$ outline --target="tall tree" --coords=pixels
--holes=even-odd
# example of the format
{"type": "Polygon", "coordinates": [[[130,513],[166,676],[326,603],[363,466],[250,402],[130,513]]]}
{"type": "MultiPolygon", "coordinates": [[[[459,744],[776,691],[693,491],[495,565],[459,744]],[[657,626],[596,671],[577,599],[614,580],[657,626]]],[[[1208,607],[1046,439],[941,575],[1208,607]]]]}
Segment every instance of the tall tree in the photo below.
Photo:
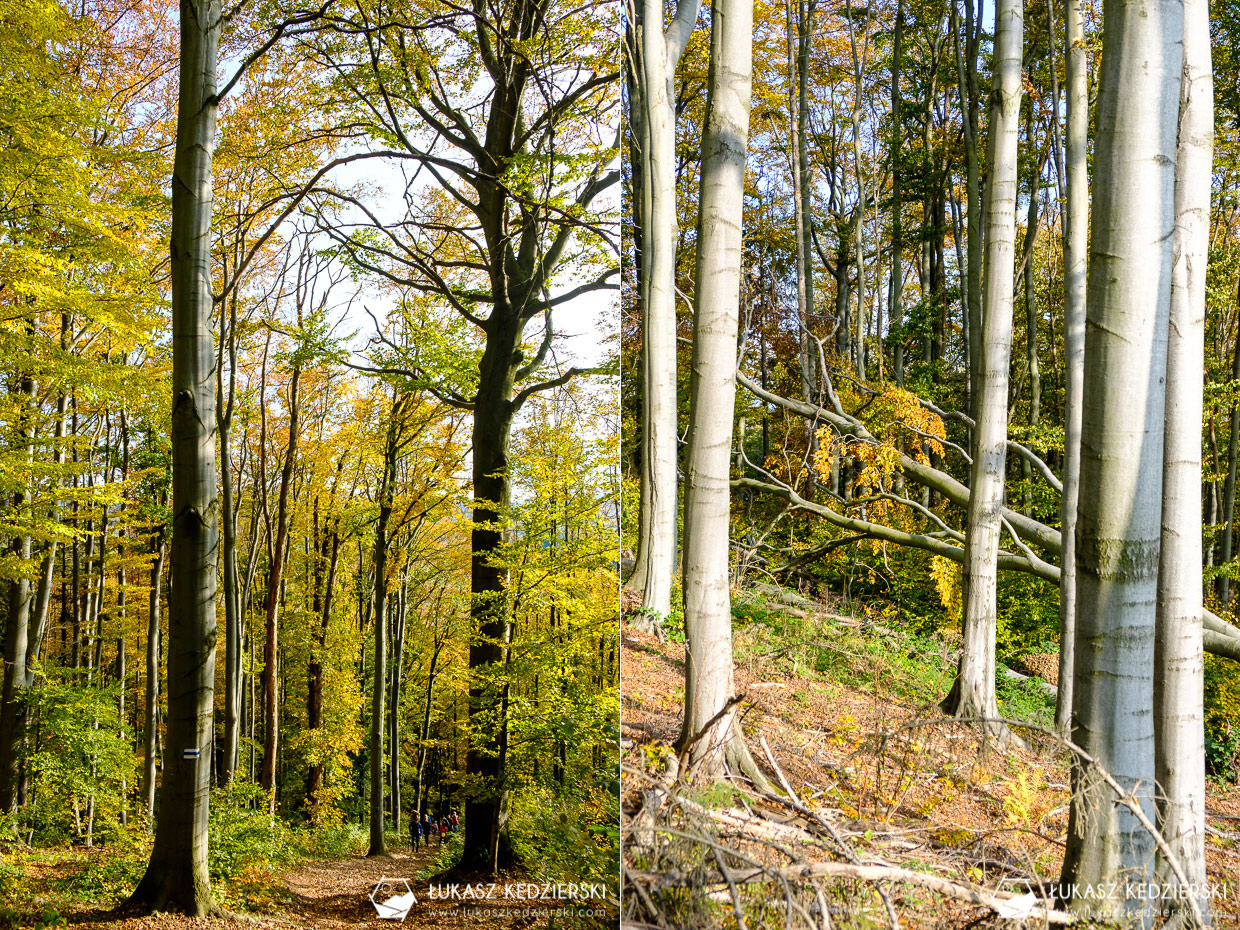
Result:
{"type": "MultiPolygon", "coordinates": [[[[416,30],[376,23],[363,5],[341,29],[365,42],[360,67],[352,49],[324,41],[319,54],[342,75],[342,92],[356,95],[374,136],[394,143],[393,160],[422,167],[435,184],[407,200],[409,212],[400,224],[385,223],[360,199],[344,198],[370,221],[378,236],[352,236],[334,230],[356,264],[416,293],[432,295],[457,316],[434,346],[430,339],[412,353],[385,341],[375,370],[391,371],[473,416],[472,618],[477,633],[471,640],[469,714],[474,741],[467,758],[463,868],[493,871],[508,855],[499,754],[504,738],[493,710],[498,699],[508,633],[507,571],[494,557],[503,543],[502,521],[511,497],[507,470],[512,424],[526,401],[583,373],[579,368],[563,369],[553,361],[554,311],[579,295],[614,288],[609,221],[591,205],[620,178],[610,164],[618,155],[618,139],[598,141],[598,130],[614,103],[617,76],[606,19],[558,0],[509,0],[447,12],[434,5],[434,28],[416,30]],[[595,276],[565,289],[560,266],[574,263],[595,276]],[[543,325],[534,349],[525,348],[526,331],[536,319],[543,325]],[[488,89],[479,104],[477,74],[484,74],[488,89]],[[565,42],[575,47],[571,68],[565,67],[565,42]]],[[[405,11],[414,18],[424,10],[420,2],[410,0],[405,11]]]]}
{"type": "Polygon", "coordinates": [[[1073,698],[1076,604],[1076,528],[1080,473],[1087,274],[1088,170],[1087,162],[1088,98],[1083,0],[1067,0],[1065,9],[1066,37],[1066,199],[1063,227],[1064,281],[1064,362],[1065,370],[1063,491],[1061,501],[1062,548],[1060,594],[1060,659],[1055,728],[1064,736],[1070,735],[1073,698]]]}
{"type": "MultiPolygon", "coordinates": [[[[1195,897],[1199,909],[1208,912],[1205,848],[1205,761],[1203,691],[1202,577],[1202,430],[1205,357],[1206,271],[1209,243],[1214,118],[1208,2],[1184,0],[1184,43],[1175,174],[1175,243],[1167,353],[1162,521],[1154,654],[1154,730],[1159,828],[1183,871],[1188,887],[1181,892],[1195,897]]],[[[1161,886],[1179,885],[1168,861],[1161,859],[1157,873],[1161,886]]]]}
{"type": "Polygon", "coordinates": [[[663,0],[642,0],[638,5],[637,98],[630,103],[641,112],[631,123],[640,135],[642,246],[640,287],[642,320],[642,436],[639,531],[636,565],[625,586],[642,594],[642,609],[661,618],[669,615],[676,554],[678,433],[677,410],[675,272],[678,235],[676,193],[676,113],[673,83],[675,68],[687,45],[697,17],[700,0],[679,0],[672,20],[665,29],[663,0]]]}
{"type": "Polygon", "coordinates": [[[379,491],[379,508],[374,553],[375,582],[373,623],[374,657],[369,751],[370,775],[369,825],[370,841],[368,856],[386,855],[384,806],[385,796],[384,786],[385,722],[384,706],[387,672],[388,595],[388,530],[392,512],[398,453],[401,445],[401,422],[409,397],[398,393],[393,403],[384,450],[383,475],[379,491]]]}
{"type": "Polygon", "coordinates": [[[218,910],[212,896],[207,859],[207,829],[210,781],[216,639],[215,597],[218,542],[215,461],[215,399],[210,246],[212,207],[212,159],[216,128],[218,47],[224,20],[220,0],[182,0],[180,16],[180,70],[172,196],[171,259],[173,346],[171,593],[169,611],[166,754],[151,860],[129,903],[151,911],[174,908],[199,917],[218,910]]]}
{"type": "Polygon", "coordinates": [[[715,0],[712,17],[710,67],[702,148],[702,162],[685,488],[683,579],[686,639],[685,710],[679,742],[701,774],[707,777],[730,769],[756,780],[763,780],[746,746],[732,700],[733,670],[729,568],[730,470],[742,258],[742,216],[752,80],[752,5],[746,0],[715,0]]]}
{"type": "MultiPolygon", "coordinates": [[[[1174,183],[1180,68],[1150,66],[1150,61],[1182,62],[1182,2],[1105,0],[1105,28],[1097,115],[1082,421],[1081,476],[1077,533],[1077,629],[1074,680],[1073,739],[1140,801],[1148,817],[1153,818],[1153,645],[1160,542],[1166,341],[1175,224],[1174,183]]],[[[1080,764],[1074,764],[1069,829],[1062,876],[1064,886],[1119,888],[1118,893],[1101,899],[1078,896],[1068,903],[1073,911],[1114,918],[1144,907],[1121,893],[1127,882],[1145,883],[1153,842],[1129,809],[1113,803],[1109,788],[1080,764]]],[[[1148,925],[1148,914],[1131,914],[1148,925]]]]}
{"type": "MultiPolygon", "coordinates": [[[[978,370],[971,487],[965,544],[963,642],[958,676],[942,707],[957,716],[995,721],[999,717],[995,688],[995,641],[997,625],[997,580],[1007,444],[1008,385],[1012,334],[1016,188],[1023,32],[1023,9],[1020,0],[1000,0],[997,8],[993,89],[989,123],[989,163],[991,167],[985,239],[985,296],[980,357],[973,362],[978,370]]],[[[1007,739],[1010,735],[995,722],[983,724],[986,732],[1007,739]]]]}

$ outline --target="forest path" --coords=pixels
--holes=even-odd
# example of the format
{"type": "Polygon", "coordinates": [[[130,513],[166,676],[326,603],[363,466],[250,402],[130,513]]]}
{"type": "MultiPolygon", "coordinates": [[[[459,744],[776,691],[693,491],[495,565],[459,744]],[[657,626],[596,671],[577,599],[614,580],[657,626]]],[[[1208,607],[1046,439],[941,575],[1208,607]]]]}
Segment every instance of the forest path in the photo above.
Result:
{"type": "Polygon", "coordinates": [[[173,913],[121,918],[92,909],[66,913],[68,925],[85,930],[266,930],[370,928],[377,930],[454,930],[490,928],[513,930],[534,926],[538,921],[518,903],[430,900],[428,880],[415,878],[439,854],[438,842],[413,853],[406,846],[384,856],[372,858],[360,855],[330,860],[310,860],[298,864],[275,881],[287,890],[279,904],[227,918],[192,918],[173,913]],[[415,899],[403,920],[381,919],[372,903],[372,893],[379,901],[407,893],[405,880],[415,899]]]}
{"type": "MultiPolygon", "coordinates": [[[[388,928],[480,927],[489,925],[478,918],[468,918],[453,905],[430,904],[426,898],[427,882],[414,879],[438,853],[438,845],[433,843],[412,854],[407,848],[382,857],[355,856],[334,860],[315,860],[303,863],[284,875],[281,880],[294,899],[275,918],[283,918],[300,927],[327,928],[361,927],[388,928]],[[377,901],[407,892],[402,879],[407,881],[416,899],[403,921],[380,919],[371,901],[372,892],[384,881],[388,885],[376,894],[377,901]]],[[[501,922],[489,926],[507,926],[501,922]]]]}

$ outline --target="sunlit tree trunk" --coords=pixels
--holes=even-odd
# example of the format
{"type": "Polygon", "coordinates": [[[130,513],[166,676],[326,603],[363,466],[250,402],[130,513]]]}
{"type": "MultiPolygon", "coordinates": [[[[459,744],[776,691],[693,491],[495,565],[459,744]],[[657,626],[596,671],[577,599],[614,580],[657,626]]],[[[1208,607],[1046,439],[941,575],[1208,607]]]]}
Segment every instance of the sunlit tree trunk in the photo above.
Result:
{"type": "MultiPolygon", "coordinates": [[[[1077,614],[1073,739],[1128,790],[1136,793],[1151,820],[1154,816],[1153,647],[1160,544],[1166,343],[1175,220],[1174,174],[1182,44],[1182,0],[1105,0],[1105,29],[1098,105],[1088,295],[1077,542],[1077,614]]],[[[1141,900],[1124,900],[1124,884],[1147,881],[1153,841],[1128,809],[1114,803],[1109,788],[1076,764],[1062,881],[1064,885],[1118,887],[1119,893],[1103,899],[1077,896],[1068,905],[1075,912],[1113,917],[1130,916],[1149,926],[1141,900]]]]}
{"type": "Polygon", "coordinates": [[[713,720],[713,727],[689,746],[691,764],[706,778],[729,769],[754,777],[759,775],[743,740],[734,707],[725,711],[732,695],[733,673],[729,579],[729,474],[734,405],[739,299],[742,258],[742,216],[752,73],[752,4],[744,0],[716,0],[713,8],[709,80],[703,143],[686,476],[683,579],[686,641],[685,715],[679,743],[684,748],[713,720]]]}
{"type": "Polygon", "coordinates": [[[1065,292],[1064,316],[1065,392],[1064,432],[1065,450],[1061,504],[1062,550],[1060,592],[1060,659],[1055,727],[1064,737],[1070,735],[1073,700],[1076,608],[1076,528],[1080,473],[1087,274],[1087,227],[1089,203],[1087,156],[1088,96],[1082,0],[1066,0],[1066,197],[1063,240],[1065,292]]]}
{"type": "MultiPolygon", "coordinates": [[[[798,343],[802,398],[808,403],[816,400],[815,377],[815,360],[808,331],[813,304],[812,260],[809,227],[812,206],[807,138],[808,128],[808,78],[810,31],[812,27],[813,3],[809,0],[787,0],[787,26],[790,157],[794,203],[798,320],[800,324],[798,343]]],[[[812,449],[815,442],[815,434],[807,423],[807,438],[812,449]]]]}
{"type": "Polygon", "coordinates": [[[167,676],[168,709],[164,774],[158,804],[156,833],[149,866],[130,902],[148,911],[177,909],[198,917],[215,911],[208,872],[207,837],[216,645],[215,596],[218,546],[215,456],[214,358],[211,322],[210,226],[212,210],[212,157],[215,139],[217,50],[224,19],[219,0],[182,0],[180,7],[180,70],[177,127],[172,186],[171,256],[173,409],[171,422],[173,518],[167,676]]]}
{"type": "MultiPolygon", "coordinates": [[[[973,401],[976,414],[963,572],[964,584],[963,644],[958,677],[942,707],[959,717],[998,720],[995,686],[995,641],[997,625],[997,577],[1002,518],[1007,437],[1008,387],[1012,332],[1017,168],[1023,29],[1023,12],[1020,0],[1000,0],[997,11],[992,104],[989,122],[989,161],[991,168],[985,239],[985,303],[977,395],[973,401]]],[[[984,725],[985,732],[1007,739],[1008,733],[993,721],[984,725]]]]}
{"type": "MultiPolygon", "coordinates": [[[[1227,469],[1223,490],[1222,513],[1222,532],[1220,542],[1219,564],[1224,567],[1233,558],[1234,518],[1236,500],[1237,468],[1240,457],[1240,404],[1233,402],[1230,407],[1227,469]]],[[[1216,576],[1216,589],[1223,604],[1229,606],[1231,599],[1231,580],[1226,573],[1216,576]]],[[[1237,337],[1233,352],[1231,379],[1240,381],[1240,337],[1237,337]]]]}
{"type": "Polygon", "coordinates": [[[677,409],[675,272],[677,236],[675,139],[676,117],[672,82],[676,65],[684,51],[696,19],[699,0],[681,0],[665,32],[662,0],[642,0],[638,5],[640,44],[639,95],[634,103],[642,109],[637,121],[646,150],[641,157],[642,236],[641,293],[642,317],[642,518],[635,569],[626,586],[642,593],[642,608],[659,618],[668,617],[676,553],[677,459],[677,409]]]}
{"type": "MultiPolygon", "coordinates": [[[[1175,248],[1168,333],[1161,550],[1155,636],[1154,727],[1159,827],[1181,866],[1189,885],[1185,893],[1205,888],[1205,764],[1203,690],[1201,481],[1206,267],[1208,258],[1214,121],[1208,0],[1183,0],[1184,49],[1175,175],[1175,248]]],[[[1175,886],[1178,881],[1164,860],[1157,871],[1160,885],[1175,886]]],[[[1203,911],[1208,911],[1208,896],[1199,892],[1194,895],[1203,911]]]]}

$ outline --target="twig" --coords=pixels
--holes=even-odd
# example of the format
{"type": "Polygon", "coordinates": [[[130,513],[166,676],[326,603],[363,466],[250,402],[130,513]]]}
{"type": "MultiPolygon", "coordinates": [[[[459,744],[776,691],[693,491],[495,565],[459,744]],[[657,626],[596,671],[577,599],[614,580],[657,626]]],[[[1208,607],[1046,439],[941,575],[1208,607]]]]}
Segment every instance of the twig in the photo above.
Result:
{"type": "MultiPolygon", "coordinates": [[[[929,874],[891,866],[866,866],[834,862],[815,862],[777,868],[761,867],[731,873],[732,880],[740,884],[776,879],[784,881],[820,877],[851,879],[870,882],[893,881],[924,887],[950,897],[990,908],[1003,917],[1012,914],[1013,900],[1024,896],[991,894],[973,887],[929,874]]],[[[655,873],[630,870],[631,879],[645,882],[652,887],[699,887],[704,883],[701,873],[655,873]]],[[[1022,917],[1058,925],[1070,925],[1079,921],[1075,915],[1034,905],[1026,912],[1021,908],[1022,917]]]]}
{"type": "MultiPolygon", "coordinates": [[[[825,830],[846,857],[855,865],[860,865],[860,859],[831,823],[819,813],[806,807],[789,783],[768,745],[764,736],[760,736],[760,744],[781,785],[788,795],[788,799],[780,799],[775,796],[769,796],[776,800],[811,818],[825,830]]],[[[899,920],[893,904],[885,889],[879,887],[877,891],[884,905],[892,930],[900,930],[899,920]]]]}

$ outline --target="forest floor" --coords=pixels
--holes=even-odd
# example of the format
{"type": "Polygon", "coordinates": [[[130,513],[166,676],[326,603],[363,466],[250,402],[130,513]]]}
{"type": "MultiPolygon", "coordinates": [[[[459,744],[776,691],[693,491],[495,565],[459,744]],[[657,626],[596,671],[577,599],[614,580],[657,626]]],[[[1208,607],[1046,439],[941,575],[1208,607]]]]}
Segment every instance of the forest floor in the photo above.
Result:
{"type": "MultiPolygon", "coordinates": [[[[51,928],[65,925],[86,930],[288,930],[292,928],[409,928],[413,930],[457,930],[461,928],[522,928],[547,925],[546,905],[503,900],[505,880],[501,877],[489,900],[432,900],[431,891],[441,892],[447,885],[416,877],[430,865],[439,851],[435,845],[411,855],[408,849],[372,859],[359,855],[339,859],[304,861],[264,885],[247,910],[232,919],[214,918],[195,919],[175,914],[159,914],[142,918],[122,917],[85,903],[41,900],[26,914],[10,913],[8,924],[20,927],[51,928]],[[407,893],[405,880],[415,899],[403,920],[380,919],[371,898],[382,900],[407,893]]],[[[80,860],[48,859],[31,867],[37,871],[32,877],[46,880],[49,886],[64,880],[66,870],[80,867],[80,860]]],[[[508,879],[516,890],[512,896],[527,897],[538,892],[520,879],[508,879]]]]}
{"type": "MultiPolygon", "coordinates": [[[[955,647],[949,635],[917,635],[894,629],[892,617],[852,617],[792,596],[795,608],[776,602],[770,590],[738,592],[734,599],[735,694],[744,696],[741,715],[749,746],[764,771],[774,771],[764,745],[800,800],[801,810],[740,782],[697,785],[683,778],[670,785],[665,773],[682,720],[684,646],[624,627],[622,633],[624,798],[622,804],[632,893],[635,873],[661,918],[643,907],[627,915],[656,925],[735,926],[734,910],[743,908],[751,926],[783,926],[799,906],[809,925],[824,901],[808,884],[801,891],[768,879],[731,888],[720,881],[689,894],[662,883],[668,875],[717,874],[718,852],[732,869],[829,862],[912,870],[1000,900],[1058,880],[1068,822],[1069,778],[1066,752],[1042,732],[1018,730],[1025,744],[1008,750],[984,744],[973,729],[947,719],[936,707],[953,680],[955,647]],[[658,824],[667,839],[642,846],[643,830],[658,824]]],[[[1240,927],[1240,786],[1210,783],[1208,863],[1215,927],[1240,927]]],[[[990,907],[904,881],[882,884],[904,928],[1011,927],[990,907]]],[[[889,925],[874,885],[851,877],[819,881],[835,927],[889,925]]],[[[1046,727],[1053,719],[1053,703],[1037,682],[1004,682],[999,689],[1003,716],[1046,727]]],[[[1053,664],[1041,655],[1021,664],[1050,678],[1053,664]]]]}

